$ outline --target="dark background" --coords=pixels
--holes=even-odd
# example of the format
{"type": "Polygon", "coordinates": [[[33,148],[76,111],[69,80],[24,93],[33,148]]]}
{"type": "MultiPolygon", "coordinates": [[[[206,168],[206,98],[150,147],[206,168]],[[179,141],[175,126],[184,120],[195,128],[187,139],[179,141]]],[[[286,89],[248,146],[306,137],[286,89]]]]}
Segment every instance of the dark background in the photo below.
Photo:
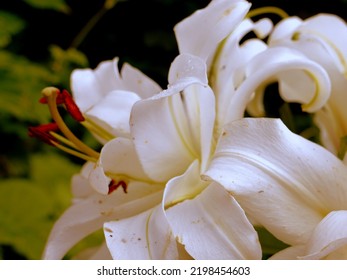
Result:
{"type": "MultiPolygon", "coordinates": [[[[89,59],[90,67],[94,68],[100,61],[111,59],[116,56],[120,57],[121,61],[127,61],[139,68],[144,72],[155,79],[159,79],[160,83],[166,85],[166,73],[171,62],[178,53],[173,31],[174,25],[197,9],[205,7],[210,1],[202,0],[128,0],[120,2],[111,10],[106,13],[91,31],[82,43],[78,47],[89,59]]],[[[29,23],[26,29],[17,40],[15,51],[37,61],[47,59],[47,45],[54,43],[65,49],[69,48],[75,37],[85,24],[103,5],[103,0],[84,1],[80,0],[67,0],[66,2],[71,9],[69,14],[58,13],[54,11],[34,9],[19,0],[11,0],[1,4],[4,9],[15,12],[29,23]]],[[[253,8],[265,6],[276,6],[282,8],[290,15],[296,15],[302,18],[306,18],[315,14],[324,12],[337,14],[343,18],[347,17],[347,0],[318,1],[312,0],[256,0],[251,2],[253,8]]]]}

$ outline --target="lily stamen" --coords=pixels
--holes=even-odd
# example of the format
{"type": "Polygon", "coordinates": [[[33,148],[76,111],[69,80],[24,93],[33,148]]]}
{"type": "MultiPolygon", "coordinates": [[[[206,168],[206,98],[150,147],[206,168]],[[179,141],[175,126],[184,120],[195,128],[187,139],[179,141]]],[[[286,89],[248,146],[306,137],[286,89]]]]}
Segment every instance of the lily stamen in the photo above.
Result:
{"type": "Polygon", "coordinates": [[[56,131],[60,130],[59,129],[58,125],[55,123],[47,123],[49,124],[44,124],[34,127],[29,127],[28,132],[29,136],[31,137],[35,137],[50,145],[53,145],[52,141],[56,141],[56,140],[55,136],[51,134],[51,132],[56,131]]]}
{"type": "Polygon", "coordinates": [[[91,120],[89,119],[87,119],[84,121],[80,123],[85,127],[91,132],[92,132],[106,140],[106,141],[111,140],[116,137],[110,133],[106,130],[96,124],[91,120]]]}
{"type": "Polygon", "coordinates": [[[81,122],[85,121],[85,119],[78,107],[69,93],[65,90],[64,90],[60,93],[63,95],[64,99],[64,104],[66,108],[66,109],[69,113],[76,121],[81,122]]]}
{"type": "Polygon", "coordinates": [[[89,161],[96,162],[97,160],[96,158],[88,156],[88,155],[82,153],[75,150],[69,148],[54,141],[53,141],[50,143],[59,149],[71,155],[75,156],[84,160],[89,161]]]}
{"type": "MultiPolygon", "coordinates": [[[[78,107],[71,96],[66,90],[60,91],[57,89],[58,90],[55,102],[58,105],[64,105],[65,108],[68,112],[76,121],[81,122],[85,121],[85,119],[78,107]]],[[[46,96],[44,96],[38,101],[43,104],[48,104],[48,100],[46,96]]],[[[55,88],[51,88],[49,89],[53,89],[55,88]]]]}
{"type": "Polygon", "coordinates": [[[110,194],[116,190],[121,186],[125,194],[126,192],[127,194],[127,184],[126,182],[122,180],[118,182],[116,182],[116,181],[112,179],[110,183],[109,184],[109,189],[108,194],[110,194]]]}
{"type": "MultiPolygon", "coordinates": [[[[43,89],[42,93],[47,100],[47,103],[52,117],[59,128],[66,138],[73,143],[80,152],[87,155],[89,157],[97,159],[99,158],[99,153],[89,147],[76,137],[66,125],[59,112],[57,106],[57,97],[60,92],[57,88],[51,87],[43,89]]],[[[64,103],[65,105],[69,104],[67,107],[71,105],[70,101],[64,103]]],[[[73,108],[72,105],[69,109],[73,108]]]]}
{"type": "Polygon", "coordinates": [[[48,133],[61,143],[65,144],[65,145],[77,150],[78,150],[77,146],[72,142],[63,136],[62,136],[59,134],[53,131],[51,131],[48,133]]]}

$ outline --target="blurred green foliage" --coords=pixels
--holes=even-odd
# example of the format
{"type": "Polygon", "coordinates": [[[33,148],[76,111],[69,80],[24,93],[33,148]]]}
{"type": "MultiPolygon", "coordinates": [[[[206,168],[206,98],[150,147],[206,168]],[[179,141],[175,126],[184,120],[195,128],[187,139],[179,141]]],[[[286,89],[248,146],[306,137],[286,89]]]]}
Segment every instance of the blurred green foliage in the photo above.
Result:
{"type": "Polygon", "coordinates": [[[27,4],[33,7],[41,9],[51,9],[56,10],[62,12],[68,13],[70,10],[69,6],[66,4],[64,0],[51,0],[47,1],[37,0],[24,0],[27,4]]]}
{"type": "Polygon", "coordinates": [[[12,36],[20,32],[25,26],[25,22],[15,15],[4,11],[0,11],[0,47],[3,48],[10,44],[12,36]]]}
{"type": "Polygon", "coordinates": [[[0,218],[1,222],[0,233],[0,243],[11,245],[19,253],[29,259],[40,259],[42,253],[42,249],[47,239],[49,231],[55,221],[66,207],[70,205],[70,194],[65,184],[70,181],[72,174],[78,171],[77,166],[73,164],[66,159],[53,153],[33,154],[28,161],[30,168],[30,178],[19,178],[5,179],[0,181],[0,201],[1,209],[6,209],[7,211],[0,211],[0,218]]]}
{"type": "MultiPolygon", "coordinates": [[[[139,68],[165,88],[169,65],[178,52],[173,31],[174,25],[197,9],[204,7],[211,1],[207,0],[122,0],[111,9],[103,9],[104,0],[83,1],[79,0],[14,0],[2,2],[0,8],[0,122],[1,134],[0,157],[0,259],[39,259],[50,230],[54,222],[71,202],[70,183],[71,176],[80,169],[81,163],[57,151],[53,148],[28,137],[27,126],[50,122],[48,107],[38,103],[41,90],[48,86],[70,89],[69,78],[72,70],[76,68],[96,67],[99,62],[120,56],[120,65],[125,61],[139,68]]],[[[319,12],[335,13],[345,18],[346,0],[324,1],[302,0],[259,0],[251,1],[254,7],[274,5],[284,8],[290,15],[309,16],[319,12]]],[[[91,141],[89,136],[76,126],[77,134],[82,138],[91,141]]],[[[265,241],[267,253],[271,254],[271,249],[265,241]]],[[[288,123],[293,122],[289,113],[288,123]]]]}

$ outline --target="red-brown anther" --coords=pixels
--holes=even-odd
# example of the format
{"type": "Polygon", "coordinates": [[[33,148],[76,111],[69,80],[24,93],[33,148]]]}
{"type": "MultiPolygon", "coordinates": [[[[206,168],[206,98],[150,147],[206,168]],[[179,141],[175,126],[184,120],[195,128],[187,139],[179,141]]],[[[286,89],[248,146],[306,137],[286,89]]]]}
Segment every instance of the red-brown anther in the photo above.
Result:
{"type": "MultiPolygon", "coordinates": [[[[85,120],[85,119],[82,114],[77,105],[74,101],[72,97],[67,90],[62,90],[64,91],[59,91],[59,92],[56,98],[56,103],[57,105],[61,105],[61,104],[65,105],[66,109],[69,113],[76,121],[81,122],[85,120]]],[[[47,97],[43,97],[41,98],[40,98],[39,102],[43,104],[48,104],[47,97]]]]}
{"type": "Polygon", "coordinates": [[[127,186],[126,182],[122,181],[119,181],[117,184],[114,180],[111,180],[110,184],[109,182],[109,189],[108,194],[110,194],[114,191],[118,189],[120,185],[123,189],[124,193],[127,193],[127,186]]]}
{"type": "MultiPolygon", "coordinates": [[[[60,105],[61,104],[65,104],[65,97],[62,93],[62,92],[59,91],[59,92],[56,98],[56,104],[60,105]]],[[[43,96],[45,97],[41,97],[39,100],[40,103],[42,104],[46,104],[48,103],[47,98],[48,97],[43,96]]]]}
{"type": "Polygon", "coordinates": [[[69,113],[76,121],[81,122],[85,120],[85,119],[82,114],[77,105],[74,101],[71,95],[65,90],[64,89],[61,93],[64,97],[64,103],[66,107],[66,109],[69,113]]]}
{"type": "Polygon", "coordinates": [[[57,124],[55,123],[50,123],[46,124],[40,125],[33,127],[29,127],[28,130],[28,134],[30,137],[34,137],[39,139],[48,144],[54,146],[51,141],[58,142],[56,138],[52,136],[49,132],[53,131],[55,132],[59,131],[59,128],[57,124]]]}

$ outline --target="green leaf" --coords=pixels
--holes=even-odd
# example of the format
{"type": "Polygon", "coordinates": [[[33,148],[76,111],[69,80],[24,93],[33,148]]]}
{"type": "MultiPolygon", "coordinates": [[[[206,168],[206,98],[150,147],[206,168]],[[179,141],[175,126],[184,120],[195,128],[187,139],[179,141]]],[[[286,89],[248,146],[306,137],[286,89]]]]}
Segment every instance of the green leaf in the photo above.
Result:
{"type": "Polygon", "coordinates": [[[0,48],[3,48],[7,46],[11,41],[11,37],[16,34],[20,32],[25,27],[25,23],[22,19],[15,15],[8,12],[2,11],[0,9],[0,48]]]}
{"type": "Polygon", "coordinates": [[[65,158],[55,153],[43,154],[36,155],[31,158],[30,165],[32,169],[32,176],[29,180],[21,179],[0,180],[0,218],[1,222],[0,233],[0,243],[6,244],[12,246],[16,251],[30,259],[40,259],[50,230],[56,220],[69,205],[71,200],[70,187],[71,176],[79,170],[79,166],[73,164],[65,158]]]}
{"type": "Polygon", "coordinates": [[[65,2],[64,0],[25,0],[23,1],[35,8],[42,9],[50,9],[58,11],[65,13],[69,13],[70,12],[70,8],[69,7],[65,2]]]}
{"type": "Polygon", "coordinates": [[[51,45],[49,48],[54,62],[60,64],[55,66],[59,68],[55,70],[57,70],[61,71],[64,66],[68,66],[73,68],[78,67],[87,67],[88,65],[88,61],[86,56],[81,52],[76,49],[72,48],[65,50],[56,45],[51,45]]]}
{"type": "Polygon", "coordinates": [[[72,48],[65,50],[56,45],[51,45],[49,48],[51,55],[51,65],[50,67],[59,79],[59,83],[63,85],[66,89],[70,83],[70,76],[72,71],[77,68],[85,68],[89,65],[87,57],[83,53],[76,49],[72,48]]]}

